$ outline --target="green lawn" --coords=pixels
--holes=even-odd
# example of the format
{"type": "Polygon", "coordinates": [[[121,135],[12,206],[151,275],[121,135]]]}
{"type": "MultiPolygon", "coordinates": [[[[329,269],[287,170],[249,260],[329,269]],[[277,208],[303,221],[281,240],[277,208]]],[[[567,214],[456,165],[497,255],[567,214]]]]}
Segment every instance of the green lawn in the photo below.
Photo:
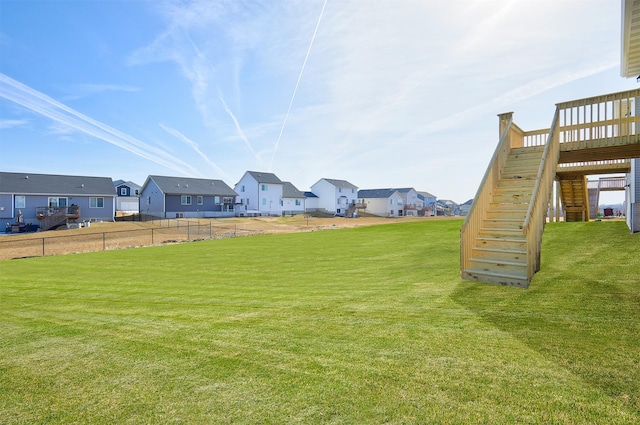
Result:
{"type": "Polygon", "coordinates": [[[196,242],[178,245],[0,262],[0,424],[210,423],[265,424],[320,423],[343,424],[481,423],[628,424],[640,422],[640,234],[630,235],[623,222],[551,223],[545,230],[541,268],[528,290],[462,281],[459,277],[459,221],[427,221],[350,229],[196,242]]]}

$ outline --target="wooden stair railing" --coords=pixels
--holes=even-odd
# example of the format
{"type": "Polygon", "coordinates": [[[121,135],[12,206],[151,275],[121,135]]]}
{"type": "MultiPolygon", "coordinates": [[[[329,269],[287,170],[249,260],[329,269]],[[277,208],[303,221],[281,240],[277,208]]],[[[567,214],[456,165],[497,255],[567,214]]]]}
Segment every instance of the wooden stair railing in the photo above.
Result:
{"type": "Polygon", "coordinates": [[[558,158],[557,122],[558,114],[556,110],[553,124],[547,135],[547,143],[529,147],[522,147],[525,135],[511,120],[511,114],[501,115],[502,136],[468,215],[461,229],[461,275],[463,279],[527,288],[540,263],[541,240],[558,158]]]}

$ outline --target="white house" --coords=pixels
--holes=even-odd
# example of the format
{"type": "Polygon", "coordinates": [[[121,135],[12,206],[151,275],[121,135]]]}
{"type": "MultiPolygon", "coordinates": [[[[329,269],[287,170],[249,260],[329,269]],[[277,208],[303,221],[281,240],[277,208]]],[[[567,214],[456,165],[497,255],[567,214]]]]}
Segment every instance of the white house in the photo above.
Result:
{"type": "Polygon", "coordinates": [[[275,174],[265,172],[247,171],[235,186],[235,190],[239,196],[239,205],[237,209],[237,215],[281,215],[282,209],[283,188],[284,184],[275,174]]]}
{"type": "Polygon", "coordinates": [[[343,216],[349,216],[349,211],[355,209],[358,187],[344,180],[322,178],[311,187],[311,191],[318,197],[318,208],[333,214],[343,216]]]}
{"type": "Polygon", "coordinates": [[[283,215],[303,214],[306,210],[306,197],[304,193],[296,188],[291,182],[283,182],[283,194],[281,200],[281,210],[283,215]]]}
{"type": "Polygon", "coordinates": [[[404,215],[405,207],[403,196],[397,189],[370,189],[366,190],[358,190],[358,203],[366,206],[365,213],[372,214],[383,217],[398,217],[404,215]]]}

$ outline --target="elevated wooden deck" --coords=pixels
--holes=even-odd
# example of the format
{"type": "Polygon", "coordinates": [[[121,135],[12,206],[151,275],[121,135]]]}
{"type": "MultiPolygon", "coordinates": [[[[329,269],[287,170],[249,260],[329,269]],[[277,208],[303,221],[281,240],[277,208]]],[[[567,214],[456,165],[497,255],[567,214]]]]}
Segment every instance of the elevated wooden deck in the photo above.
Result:
{"type": "Polygon", "coordinates": [[[461,275],[463,279],[526,287],[540,267],[540,255],[543,230],[552,201],[553,185],[557,180],[566,222],[588,220],[591,214],[586,175],[593,174],[627,173],[631,168],[630,159],[640,157],[640,89],[556,104],[556,111],[550,128],[526,132],[513,123],[511,113],[499,115],[500,140],[474,200],[472,207],[461,229],[461,275]]]}

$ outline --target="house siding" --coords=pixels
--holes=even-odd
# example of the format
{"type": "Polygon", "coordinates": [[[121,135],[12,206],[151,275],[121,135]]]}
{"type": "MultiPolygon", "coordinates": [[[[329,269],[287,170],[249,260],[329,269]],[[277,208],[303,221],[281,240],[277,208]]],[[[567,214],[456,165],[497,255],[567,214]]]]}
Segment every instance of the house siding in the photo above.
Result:
{"type": "Polygon", "coordinates": [[[140,205],[140,213],[160,217],[165,217],[165,197],[163,193],[153,180],[148,180],[141,192],[140,205]]]}
{"type": "Polygon", "coordinates": [[[14,217],[13,208],[13,194],[0,194],[0,219],[11,219],[14,217]]]}
{"type": "Polygon", "coordinates": [[[251,173],[247,172],[235,186],[235,190],[238,194],[241,205],[239,207],[238,213],[250,212],[268,215],[280,215],[282,211],[280,203],[283,193],[283,189],[282,184],[261,182],[255,179],[251,173]],[[267,190],[262,190],[263,184],[267,190]]]}
{"type": "Polygon", "coordinates": [[[2,219],[9,219],[15,221],[19,209],[22,214],[24,223],[39,224],[36,214],[37,207],[46,207],[50,197],[65,198],[67,199],[68,206],[76,205],[80,207],[80,214],[79,221],[89,220],[110,221],[114,220],[115,209],[113,196],[97,195],[93,196],[56,194],[34,195],[13,194],[11,195],[2,195],[2,203],[0,206],[4,206],[8,199],[8,204],[3,212],[2,219]],[[90,208],[90,198],[94,197],[103,198],[103,207],[97,208],[90,208]],[[16,209],[14,206],[15,195],[20,196],[25,196],[25,207],[16,209]]]}
{"type": "Polygon", "coordinates": [[[353,188],[341,188],[337,187],[325,179],[321,179],[311,187],[312,191],[318,198],[318,208],[323,209],[330,213],[337,214],[343,214],[350,205],[356,203],[357,197],[357,189],[353,188]]]}

